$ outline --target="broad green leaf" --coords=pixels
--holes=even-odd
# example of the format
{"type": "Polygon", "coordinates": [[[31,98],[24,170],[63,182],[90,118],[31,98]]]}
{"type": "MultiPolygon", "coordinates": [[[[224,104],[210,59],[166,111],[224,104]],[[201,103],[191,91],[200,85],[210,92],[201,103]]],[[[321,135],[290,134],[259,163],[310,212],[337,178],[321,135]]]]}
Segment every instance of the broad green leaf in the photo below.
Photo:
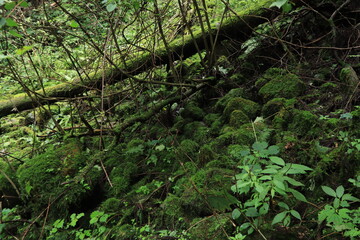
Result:
{"type": "Polygon", "coordinates": [[[10,10],[14,9],[15,5],[16,7],[16,2],[14,1],[12,2],[10,2],[6,3],[4,7],[6,10],[10,10]]]}
{"type": "Polygon", "coordinates": [[[275,155],[279,153],[279,147],[275,145],[273,145],[269,147],[268,150],[269,155],[275,155]]]}
{"type": "Polygon", "coordinates": [[[288,0],[278,0],[274,2],[270,5],[270,7],[274,7],[274,6],[280,9],[283,5],[287,3],[288,0]]]}
{"type": "Polygon", "coordinates": [[[248,217],[258,217],[259,215],[259,214],[256,208],[252,207],[247,209],[246,210],[245,215],[248,217]]]}
{"type": "Polygon", "coordinates": [[[323,191],[328,195],[334,197],[336,197],[337,196],[335,191],[331,188],[327,186],[321,186],[323,191]]]}
{"type": "Polygon", "coordinates": [[[252,226],[251,225],[249,222],[245,222],[247,223],[243,223],[240,227],[240,231],[243,231],[252,226]]]}
{"type": "Polygon", "coordinates": [[[4,26],[6,23],[6,19],[5,18],[1,18],[0,23],[0,28],[4,26]]]}
{"type": "Polygon", "coordinates": [[[26,182],[25,190],[28,195],[29,195],[31,191],[33,188],[29,182],[26,182]]]}
{"type": "Polygon", "coordinates": [[[155,150],[159,151],[163,151],[165,148],[166,147],[162,144],[161,144],[157,146],[156,145],[155,150]]]}
{"type": "Polygon", "coordinates": [[[238,210],[237,208],[233,210],[232,213],[232,218],[235,220],[240,217],[241,213],[239,210],[239,208],[238,210]]]}
{"type": "Polygon", "coordinates": [[[283,208],[287,210],[289,210],[289,206],[287,204],[283,202],[279,202],[278,205],[283,208]]]}
{"type": "Polygon", "coordinates": [[[22,55],[33,48],[33,46],[24,46],[23,48],[15,50],[15,54],[20,55],[22,55]]]}
{"type": "Polygon", "coordinates": [[[342,185],[338,187],[337,186],[336,193],[337,197],[340,198],[343,196],[345,190],[343,186],[342,185]]]}
{"type": "Polygon", "coordinates": [[[271,161],[276,164],[278,165],[285,166],[285,162],[282,158],[274,156],[270,156],[272,157],[269,157],[270,161],[271,161]]]}
{"type": "Polygon", "coordinates": [[[110,12],[114,11],[117,7],[117,4],[113,3],[111,3],[107,5],[106,8],[107,11],[110,12]]]}
{"type": "Polygon", "coordinates": [[[260,215],[264,215],[268,213],[269,209],[269,204],[268,203],[264,203],[259,209],[259,213],[260,215]]]}
{"type": "Polygon", "coordinates": [[[286,188],[283,182],[284,181],[277,180],[279,179],[274,179],[273,181],[274,185],[284,191],[286,191],[286,188]]]}
{"type": "Polygon", "coordinates": [[[291,215],[292,215],[296,218],[300,220],[301,220],[301,215],[299,214],[300,213],[295,210],[292,210],[290,211],[291,215]]]}
{"type": "Polygon", "coordinates": [[[345,194],[342,196],[342,200],[352,201],[357,202],[355,201],[360,201],[360,199],[352,196],[351,194],[345,194]]]}
{"type": "Polygon", "coordinates": [[[268,147],[268,143],[264,142],[255,142],[252,146],[253,149],[257,151],[261,151],[267,148],[268,147]]]}
{"type": "Polygon", "coordinates": [[[284,211],[280,213],[275,216],[272,222],[272,226],[273,225],[277,223],[282,222],[285,217],[287,213],[287,211],[284,211]]]}
{"type": "Polygon", "coordinates": [[[19,5],[19,6],[24,7],[29,7],[29,4],[24,0],[22,0],[20,4],[19,5]]]}
{"type": "Polygon", "coordinates": [[[12,30],[7,31],[13,36],[16,37],[20,38],[23,36],[17,32],[18,31],[12,30]]]}
{"type": "Polygon", "coordinates": [[[299,200],[300,201],[307,202],[306,198],[303,194],[296,190],[291,188],[289,188],[289,192],[291,192],[295,198],[299,200]]]}
{"type": "Polygon", "coordinates": [[[274,174],[278,173],[278,170],[272,168],[269,168],[262,170],[261,173],[268,174],[274,174]]]}
{"type": "Polygon", "coordinates": [[[286,2],[283,6],[282,4],[282,8],[283,12],[287,13],[291,11],[292,9],[292,5],[291,4],[287,2],[287,4],[286,2]]]}
{"type": "Polygon", "coordinates": [[[78,28],[79,26],[78,22],[74,21],[76,20],[72,20],[68,22],[68,25],[73,28],[78,28]]]}
{"type": "Polygon", "coordinates": [[[304,184],[300,183],[302,182],[297,181],[292,178],[285,176],[284,175],[284,180],[291,184],[291,185],[296,186],[304,186],[304,184]]]}
{"type": "Polygon", "coordinates": [[[291,221],[291,219],[290,215],[287,215],[283,221],[283,225],[286,227],[290,225],[291,221]]]}
{"type": "Polygon", "coordinates": [[[10,27],[15,27],[19,25],[11,18],[7,18],[6,21],[6,25],[10,27]]]}

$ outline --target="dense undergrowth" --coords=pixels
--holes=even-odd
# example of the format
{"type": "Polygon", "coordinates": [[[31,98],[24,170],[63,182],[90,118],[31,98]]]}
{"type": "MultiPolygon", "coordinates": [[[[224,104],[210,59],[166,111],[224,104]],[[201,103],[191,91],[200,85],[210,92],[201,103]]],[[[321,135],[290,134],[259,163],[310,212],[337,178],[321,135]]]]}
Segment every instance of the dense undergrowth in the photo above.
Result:
{"type": "MultiPolygon", "coordinates": [[[[10,115],[0,119],[1,144],[0,179],[0,239],[7,239],[277,239],[358,239],[360,235],[360,150],[359,57],[358,48],[360,36],[358,26],[359,12],[353,12],[354,0],[347,7],[325,1],[316,5],[306,6],[283,15],[273,22],[260,25],[246,42],[240,42],[235,38],[224,39],[214,48],[216,62],[209,68],[204,64],[205,50],[175,65],[184,83],[206,83],[199,89],[181,99],[157,108],[166,97],[181,96],[185,91],[183,87],[174,85],[138,85],[129,90],[119,83],[108,87],[101,97],[95,97],[99,93],[93,90],[86,101],[79,98],[10,115]],[[328,20],[336,10],[336,35],[332,24],[328,20]]],[[[165,66],[158,66],[142,75],[166,82],[174,73],[165,66]]]]}

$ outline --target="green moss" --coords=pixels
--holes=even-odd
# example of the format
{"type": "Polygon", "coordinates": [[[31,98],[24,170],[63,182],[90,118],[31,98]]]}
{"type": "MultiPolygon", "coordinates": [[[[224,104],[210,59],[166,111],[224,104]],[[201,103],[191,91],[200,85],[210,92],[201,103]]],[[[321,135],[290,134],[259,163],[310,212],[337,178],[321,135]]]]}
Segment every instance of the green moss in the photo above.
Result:
{"type": "Polygon", "coordinates": [[[250,100],[239,97],[235,97],[230,100],[227,104],[223,112],[223,115],[224,119],[229,120],[230,118],[231,113],[235,110],[240,110],[245,114],[251,119],[255,119],[259,110],[260,110],[260,106],[256,103],[250,100]]]}
{"type": "MultiPolygon", "coordinates": [[[[27,160],[17,171],[18,182],[22,191],[37,201],[28,204],[28,207],[40,210],[48,204],[49,200],[54,199],[62,195],[66,196],[62,200],[55,203],[52,208],[57,210],[56,214],[66,214],[68,207],[79,202],[86,197],[86,190],[83,184],[74,183],[70,191],[63,193],[68,186],[66,183],[66,176],[73,177],[88,158],[81,150],[81,148],[75,140],[57,149],[49,150],[42,154],[27,160]],[[61,212],[58,210],[64,208],[61,212]]],[[[31,212],[36,214],[36,210],[31,212]]],[[[92,179],[94,184],[96,180],[92,179]]]]}
{"type": "Polygon", "coordinates": [[[214,214],[212,217],[208,218],[197,218],[192,221],[191,226],[195,226],[189,230],[190,235],[192,240],[204,239],[208,239],[219,240],[228,239],[228,235],[233,229],[232,224],[228,215],[226,214],[218,214],[215,218],[214,214]],[[226,232],[228,233],[224,233],[224,229],[226,232]]]}
{"type": "Polygon", "coordinates": [[[114,213],[118,212],[120,208],[121,202],[119,199],[115,198],[108,198],[108,199],[101,203],[100,209],[105,212],[108,213],[114,213]]]}
{"type": "Polygon", "coordinates": [[[232,98],[239,97],[244,97],[245,93],[245,90],[242,88],[235,88],[231,90],[227,93],[227,94],[218,100],[215,105],[215,109],[222,112],[228,103],[232,98]]]}
{"type": "Polygon", "coordinates": [[[203,165],[217,158],[217,154],[213,151],[212,146],[210,144],[206,144],[201,147],[199,151],[198,158],[200,165],[203,165]]]}
{"type": "Polygon", "coordinates": [[[319,124],[318,117],[309,111],[295,110],[293,112],[292,122],[289,125],[288,129],[301,136],[314,136],[318,134],[322,131],[319,126],[319,124]]]}
{"type": "Polygon", "coordinates": [[[204,122],[207,126],[211,126],[214,122],[220,118],[220,114],[219,114],[210,113],[206,115],[203,120],[204,122]]]}
{"type": "Polygon", "coordinates": [[[296,97],[303,93],[305,89],[305,85],[299,78],[296,74],[288,73],[285,69],[272,68],[267,70],[263,76],[256,81],[256,86],[261,87],[259,93],[265,100],[269,100],[273,98],[291,98],[296,97]]]}
{"type": "Polygon", "coordinates": [[[181,111],[181,116],[186,119],[187,118],[188,118],[199,121],[203,119],[205,115],[205,113],[201,108],[197,106],[192,102],[191,102],[187,104],[186,104],[182,112],[181,111]]]}
{"type": "Polygon", "coordinates": [[[231,114],[230,116],[229,125],[233,127],[238,128],[242,125],[250,122],[250,120],[249,118],[243,111],[239,110],[234,110],[231,114]]]}
{"type": "Polygon", "coordinates": [[[284,108],[289,109],[293,108],[296,101],[296,99],[295,99],[275,98],[273,99],[272,99],[265,104],[264,105],[262,109],[262,114],[264,118],[271,118],[282,109],[284,108]]]}
{"type": "Polygon", "coordinates": [[[194,161],[196,160],[199,147],[198,143],[188,139],[182,141],[175,151],[176,153],[176,158],[181,162],[186,162],[191,160],[194,161]]]}
{"type": "MultiPolygon", "coordinates": [[[[230,78],[230,81],[234,83],[239,85],[244,84],[246,83],[248,79],[243,75],[239,73],[237,73],[233,74],[230,78]]],[[[243,93],[244,95],[238,97],[244,97],[245,93],[245,92],[243,93]]]]}

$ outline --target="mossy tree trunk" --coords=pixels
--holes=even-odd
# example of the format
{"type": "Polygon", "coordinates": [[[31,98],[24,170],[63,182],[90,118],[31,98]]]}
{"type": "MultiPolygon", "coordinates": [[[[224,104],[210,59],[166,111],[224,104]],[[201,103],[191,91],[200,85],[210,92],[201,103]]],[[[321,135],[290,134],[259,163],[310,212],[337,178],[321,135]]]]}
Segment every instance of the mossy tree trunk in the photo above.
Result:
{"type": "Polygon", "coordinates": [[[105,70],[82,77],[79,77],[68,83],[64,83],[54,86],[45,88],[45,94],[43,90],[21,94],[14,96],[10,99],[0,101],[0,117],[21,111],[31,109],[40,105],[54,102],[68,98],[75,97],[91,88],[100,88],[104,76],[107,81],[118,82],[150,69],[155,66],[165,64],[169,62],[169,56],[171,56],[173,61],[180,59],[185,59],[190,56],[196,54],[197,50],[196,46],[201,49],[205,47],[204,39],[209,42],[209,36],[219,33],[218,42],[227,38],[236,38],[240,40],[246,40],[252,32],[255,27],[267,20],[271,12],[265,9],[259,9],[251,15],[243,16],[238,16],[227,20],[220,29],[213,28],[207,32],[205,38],[201,32],[194,34],[194,39],[190,36],[185,36],[170,43],[167,51],[163,48],[159,48],[153,53],[148,52],[140,54],[131,61],[126,62],[126,67],[121,63],[116,63],[116,67],[114,66],[105,70]]]}

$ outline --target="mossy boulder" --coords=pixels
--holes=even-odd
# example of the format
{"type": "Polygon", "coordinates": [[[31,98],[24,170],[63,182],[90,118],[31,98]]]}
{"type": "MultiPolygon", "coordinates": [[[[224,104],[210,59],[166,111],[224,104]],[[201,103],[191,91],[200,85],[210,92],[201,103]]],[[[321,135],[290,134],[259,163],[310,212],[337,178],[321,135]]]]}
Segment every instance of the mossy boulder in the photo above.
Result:
{"type": "Polygon", "coordinates": [[[121,202],[119,199],[115,198],[108,198],[108,199],[101,203],[100,209],[105,212],[108,213],[114,213],[118,212],[120,208],[121,202]]]}
{"type": "Polygon", "coordinates": [[[212,217],[208,218],[197,218],[193,220],[191,226],[195,226],[189,230],[190,235],[192,240],[204,239],[208,239],[219,240],[228,239],[228,234],[230,234],[233,229],[233,226],[230,220],[230,216],[226,214],[217,214],[216,216],[212,214],[212,217]]]}
{"type": "Polygon", "coordinates": [[[262,116],[265,118],[270,118],[280,111],[281,109],[286,108],[293,108],[296,101],[296,99],[275,98],[274,98],[267,102],[262,108],[262,116]]]}
{"type": "Polygon", "coordinates": [[[176,149],[175,151],[176,155],[176,159],[181,162],[191,161],[195,161],[196,159],[199,148],[199,144],[189,139],[185,140],[184,139],[176,149]]]}
{"type": "MultiPolygon", "coordinates": [[[[67,214],[64,209],[68,209],[71,205],[78,204],[87,196],[85,183],[89,185],[96,184],[96,179],[90,179],[84,178],[85,181],[81,184],[76,182],[68,181],[65,179],[72,179],[85,164],[86,159],[89,159],[89,156],[81,151],[81,146],[77,141],[73,141],[57,149],[51,149],[42,154],[38,155],[33,158],[26,160],[24,164],[19,167],[17,171],[17,176],[20,188],[25,193],[33,199],[37,200],[33,202],[29,203],[27,207],[40,210],[47,205],[50,199],[54,199],[60,196],[65,196],[61,200],[54,203],[53,208],[57,214],[67,214]],[[65,191],[69,186],[69,184],[73,184],[69,191],[65,191]]],[[[36,210],[31,212],[36,215],[36,210]]]]}
{"type": "Polygon", "coordinates": [[[292,120],[288,127],[288,130],[292,131],[298,135],[303,136],[314,136],[318,134],[323,130],[320,129],[319,122],[319,118],[314,114],[309,111],[297,110],[296,108],[292,113],[292,120]]]}
{"type": "Polygon", "coordinates": [[[191,102],[187,104],[186,104],[182,112],[181,111],[181,116],[186,119],[187,118],[194,119],[192,120],[200,121],[204,118],[205,114],[205,112],[199,107],[195,104],[195,103],[191,102]]]}
{"type": "Polygon", "coordinates": [[[243,111],[239,110],[234,110],[231,114],[230,116],[229,125],[233,127],[238,128],[242,125],[250,122],[250,120],[249,118],[243,111]]]}
{"type": "Polygon", "coordinates": [[[292,98],[296,97],[300,95],[304,92],[305,88],[305,84],[301,81],[297,75],[288,72],[284,69],[274,68],[269,68],[261,78],[256,81],[256,85],[259,89],[259,94],[267,101],[274,98],[292,98]]]}
{"type": "Polygon", "coordinates": [[[224,96],[217,101],[215,105],[215,109],[220,112],[222,112],[228,103],[232,98],[239,97],[243,97],[247,94],[245,94],[245,90],[242,88],[236,88],[232,89],[224,96]]]}
{"type": "Polygon", "coordinates": [[[255,119],[260,108],[259,104],[256,103],[250,100],[239,97],[235,97],[230,100],[227,104],[223,112],[223,117],[227,122],[230,118],[230,116],[232,112],[236,110],[240,110],[250,119],[255,119]]]}

